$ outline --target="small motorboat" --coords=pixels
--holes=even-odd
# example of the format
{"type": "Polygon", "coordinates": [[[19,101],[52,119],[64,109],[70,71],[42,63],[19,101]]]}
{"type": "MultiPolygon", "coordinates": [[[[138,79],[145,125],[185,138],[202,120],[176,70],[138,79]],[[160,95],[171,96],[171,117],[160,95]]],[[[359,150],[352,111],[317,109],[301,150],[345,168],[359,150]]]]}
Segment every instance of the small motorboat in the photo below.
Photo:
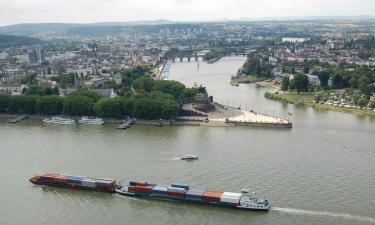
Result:
{"type": "Polygon", "coordinates": [[[197,160],[200,158],[198,156],[192,155],[186,155],[182,157],[181,156],[181,160],[197,160]]]}

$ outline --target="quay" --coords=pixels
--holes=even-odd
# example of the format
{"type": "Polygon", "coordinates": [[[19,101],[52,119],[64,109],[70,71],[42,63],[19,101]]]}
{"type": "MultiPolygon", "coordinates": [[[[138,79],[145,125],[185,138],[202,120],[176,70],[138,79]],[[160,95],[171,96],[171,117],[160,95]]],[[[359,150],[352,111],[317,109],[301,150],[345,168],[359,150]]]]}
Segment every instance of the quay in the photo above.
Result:
{"type": "Polygon", "coordinates": [[[186,115],[176,118],[176,124],[182,125],[185,124],[189,125],[196,124],[201,126],[218,127],[224,127],[245,126],[254,127],[277,128],[292,128],[294,124],[290,120],[278,117],[255,112],[252,110],[248,111],[238,108],[227,106],[217,103],[213,103],[215,107],[212,111],[204,112],[194,109],[192,104],[188,103],[183,105],[183,109],[186,115]]]}
{"type": "Polygon", "coordinates": [[[22,115],[18,116],[9,120],[8,123],[17,123],[22,121],[23,120],[28,118],[28,116],[26,115],[22,115]]]}
{"type": "Polygon", "coordinates": [[[122,124],[118,126],[118,129],[126,129],[130,128],[133,123],[134,123],[135,119],[129,119],[125,120],[122,124]]]}

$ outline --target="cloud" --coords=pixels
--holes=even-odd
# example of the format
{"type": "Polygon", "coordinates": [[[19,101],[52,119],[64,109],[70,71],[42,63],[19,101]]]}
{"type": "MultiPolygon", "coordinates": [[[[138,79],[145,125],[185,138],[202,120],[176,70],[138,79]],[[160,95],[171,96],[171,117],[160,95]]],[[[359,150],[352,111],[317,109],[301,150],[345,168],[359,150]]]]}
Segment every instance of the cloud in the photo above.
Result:
{"type": "Polygon", "coordinates": [[[136,0],[51,0],[47,1],[43,0],[11,0],[11,1],[0,1],[0,25],[8,24],[32,22],[88,22],[111,21],[151,20],[158,19],[181,20],[197,21],[195,20],[215,20],[225,18],[251,18],[297,16],[316,16],[355,15],[373,15],[375,12],[375,0],[136,0]]]}

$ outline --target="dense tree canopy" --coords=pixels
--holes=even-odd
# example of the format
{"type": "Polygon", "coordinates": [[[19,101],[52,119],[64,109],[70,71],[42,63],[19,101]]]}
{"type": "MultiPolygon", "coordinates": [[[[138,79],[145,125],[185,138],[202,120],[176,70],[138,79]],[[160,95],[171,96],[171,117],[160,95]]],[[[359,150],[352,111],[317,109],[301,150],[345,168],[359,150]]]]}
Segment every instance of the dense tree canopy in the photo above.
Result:
{"type": "Polygon", "coordinates": [[[60,97],[55,95],[51,95],[49,96],[44,96],[39,98],[36,103],[36,111],[42,114],[47,115],[54,115],[61,114],[63,111],[63,98],[60,97]]]}
{"type": "Polygon", "coordinates": [[[72,92],[72,93],[68,95],[72,97],[75,96],[83,96],[87,97],[91,99],[95,102],[99,100],[101,97],[98,93],[93,91],[87,90],[80,90],[78,91],[72,92]]]}
{"type": "Polygon", "coordinates": [[[136,67],[122,71],[122,81],[123,85],[128,86],[132,86],[133,82],[134,81],[139,78],[143,76],[150,76],[151,72],[151,67],[147,66],[136,66],[136,67]]]}
{"type": "Polygon", "coordinates": [[[128,116],[146,119],[158,119],[162,118],[167,119],[177,116],[180,109],[172,97],[172,96],[158,92],[153,92],[149,93],[142,93],[128,97],[118,97],[110,99],[102,99],[97,102],[94,107],[94,110],[97,115],[105,117],[123,117],[128,116]]]}
{"type": "Polygon", "coordinates": [[[63,110],[64,114],[71,115],[79,116],[88,115],[92,115],[93,113],[93,108],[94,102],[91,98],[84,96],[78,95],[76,96],[69,96],[64,99],[63,108],[63,110]]]}
{"type": "Polygon", "coordinates": [[[290,82],[290,89],[295,90],[299,93],[303,91],[307,91],[309,83],[308,78],[306,75],[302,74],[295,74],[293,79],[290,82]]]}
{"type": "Polygon", "coordinates": [[[272,76],[272,72],[273,66],[256,54],[252,54],[250,55],[249,55],[241,71],[244,74],[250,75],[254,75],[258,77],[264,77],[268,78],[272,76]]]}
{"type": "Polygon", "coordinates": [[[27,95],[37,95],[41,96],[48,95],[58,95],[59,93],[59,89],[57,87],[53,88],[49,88],[49,87],[46,88],[40,87],[36,85],[32,85],[25,89],[24,94],[27,95]]]}
{"type": "Polygon", "coordinates": [[[8,103],[8,110],[6,110],[10,113],[14,113],[21,114],[23,113],[30,114],[36,113],[36,104],[38,97],[39,96],[11,96],[8,103]]]}

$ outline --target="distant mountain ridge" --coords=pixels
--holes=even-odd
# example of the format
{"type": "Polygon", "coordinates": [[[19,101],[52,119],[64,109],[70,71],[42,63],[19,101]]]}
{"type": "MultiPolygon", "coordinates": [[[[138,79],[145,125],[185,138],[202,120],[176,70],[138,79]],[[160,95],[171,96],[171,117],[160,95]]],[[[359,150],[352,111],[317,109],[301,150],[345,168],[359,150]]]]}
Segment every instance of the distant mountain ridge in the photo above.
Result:
{"type": "Polygon", "coordinates": [[[30,36],[45,39],[60,37],[96,37],[119,36],[125,33],[140,32],[157,32],[166,25],[172,29],[181,27],[182,28],[190,28],[197,27],[197,24],[192,24],[162,20],[157,21],[148,21],[126,22],[106,22],[82,24],[58,23],[47,23],[25,24],[20,24],[4,26],[0,27],[0,34],[26,36],[30,36]]]}
{"type": "Polygon", "coordinates": [[[45,39],[60,37],[95,37],[118,36],[122,35],[122,34],[136,31],[155,30],[162,28],[165,26],[195,26],[205,23],[241,23],[263,21],[296,21],[294,22],[310,20],[315,21],[330,20],[334,21],[343,20],[359,20],[357,21],[366,20],[375,20],[375,16],[364,15],[362,16],[326,16],[284,17],[245,18],[235,19],[225,19],[209,21],[180,21],[158,20],[131,21],[125,22],[107,22],[85,23],[29,23],[10,25],[0,27],[0,34],[26,36],[30,36],[45,39]]]}
{"type": "Polygon", "coordinates": [[[43,41],[39,39],[35,38],[28,37],[22,36],[8,35],[4,35],[0,34],[0,49],[5,48],[21,46],[34,45],[43,43],[43,41]]]}

